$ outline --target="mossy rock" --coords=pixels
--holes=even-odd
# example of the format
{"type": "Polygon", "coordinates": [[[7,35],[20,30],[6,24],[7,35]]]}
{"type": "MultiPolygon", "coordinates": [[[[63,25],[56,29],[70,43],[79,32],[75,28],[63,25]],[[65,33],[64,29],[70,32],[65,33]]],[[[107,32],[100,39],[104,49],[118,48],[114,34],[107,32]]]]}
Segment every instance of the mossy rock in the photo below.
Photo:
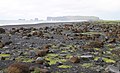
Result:
{"type": "Polygon", "coordinates": [[[115,63],[116,61],[111,59],[105,58],[103,58],[103,61],[107,63],[115,63]]]}
{"type": "Polygon", "coordinates": [[[45,56],[45,60],[50,61],[48,63],[51,65],[56,64],[58,62],[66,62],[66,59],[61,59],[58,54],[48,54],[45,56]]]}

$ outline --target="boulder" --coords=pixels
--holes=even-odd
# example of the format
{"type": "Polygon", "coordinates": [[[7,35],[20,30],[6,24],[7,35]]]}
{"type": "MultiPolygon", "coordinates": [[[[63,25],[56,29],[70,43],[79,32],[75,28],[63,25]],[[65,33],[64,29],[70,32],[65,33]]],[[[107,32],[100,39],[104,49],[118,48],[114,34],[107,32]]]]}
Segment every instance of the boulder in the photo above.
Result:
{"type": "Polygon", "coordinates": [[[75,63],[77,63],[81,60],[76,56],[74,56],[70,58],[70,62],[75,63]]]}
{"type": "Polygon", "coordinates": [[[110,65],[106,67],[105,70],[106,72],[113,73],[120,73],[120,72],[119,68],[112,65],[110,65]]]}
{"type": "Polygon", "coordinates": [[[7,68],[8,73],[30,73],[29,67],[25,64],[19,63],[13,63],[15,64],[11,64],[8,68],[8,70],[7,68]]]}

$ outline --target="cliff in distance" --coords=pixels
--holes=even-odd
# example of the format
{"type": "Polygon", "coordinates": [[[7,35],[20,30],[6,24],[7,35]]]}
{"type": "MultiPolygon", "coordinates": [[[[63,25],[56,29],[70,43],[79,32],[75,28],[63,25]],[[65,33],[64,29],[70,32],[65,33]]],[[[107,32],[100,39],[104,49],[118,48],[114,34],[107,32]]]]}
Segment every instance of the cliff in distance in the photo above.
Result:
{"type": "Polygon", "coordinates": [[[58,17],[47,17],[47,20],[50,21],[64,21],[77,20],[88,20],[92,21],[93,19],[93,21],[98,20],[100,20],[99,17],[91,16],[62,16],[58,17]]]}

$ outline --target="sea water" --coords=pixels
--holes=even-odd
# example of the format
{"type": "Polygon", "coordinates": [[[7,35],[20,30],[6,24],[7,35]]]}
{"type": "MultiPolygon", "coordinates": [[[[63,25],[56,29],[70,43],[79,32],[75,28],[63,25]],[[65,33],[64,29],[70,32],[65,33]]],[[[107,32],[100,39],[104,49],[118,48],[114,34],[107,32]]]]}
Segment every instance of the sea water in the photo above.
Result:
{"type": "Polygon", "coordinates": [[[67,21],[44,21],[46,20],[42,21],[32,21],[24,20],[26,21],[22,20],[0,20],[0,26],[11,25],[20,25],[24,24],[25,25],[32,24],[45,23],[52,23],[65,22],[78,22],[87,21],[85,20],[79,20],[67,21]]]}

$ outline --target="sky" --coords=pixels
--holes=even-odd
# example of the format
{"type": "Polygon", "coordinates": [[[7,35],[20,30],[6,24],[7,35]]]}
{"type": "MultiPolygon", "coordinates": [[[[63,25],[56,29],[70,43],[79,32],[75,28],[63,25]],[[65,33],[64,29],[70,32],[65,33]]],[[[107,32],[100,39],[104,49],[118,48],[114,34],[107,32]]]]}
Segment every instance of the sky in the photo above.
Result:
{"type": "Polygon", "coordinates": [[[24,19],[32,19],[37,18],[42,19],[46,19],[47,16],[53,16],[51,17],[62,16],[96,16],[102,18],[100,19],[111,20],[120,20],[120,0],[0,0],[0,20],[14,20],[23,18],[24,19]]]}

